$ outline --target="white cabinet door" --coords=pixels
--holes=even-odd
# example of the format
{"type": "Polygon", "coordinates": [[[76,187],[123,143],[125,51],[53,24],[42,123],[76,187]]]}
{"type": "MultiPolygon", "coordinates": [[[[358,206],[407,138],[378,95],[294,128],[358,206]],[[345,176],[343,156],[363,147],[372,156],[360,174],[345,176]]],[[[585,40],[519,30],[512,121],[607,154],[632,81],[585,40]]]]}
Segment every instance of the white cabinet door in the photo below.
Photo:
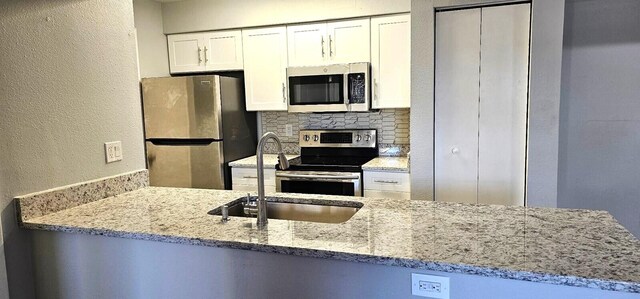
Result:
{"type": "Polygon", "coordinates": [[[478,203],[485,204],[500,204],[524,206],[526,133],[527,123],[527,101],[529,45],[530,4],[521,4],[482,8],[480,86],[479,118],[478,203]]]}
{"type": "Polygon", "coordinates": [[[364,19],[346,21],[332,22],[327,23],[327,31],[329,43],[328,45],[330,64],[363,62],[370,62],[370,51],[371,47],[370,38],[370,18],[364,19]]]}
{"type": "Polygon", "coordinates": [[[203,56],[204,46],[205,46],[202,38],[202,34],[177,34],[167,36],[170,66],[170,73],[200,72],[205,71],[205,66],[203,56]]]}
{"type": "Polygon", "coordinates": [[[283,26],[276,27],[242,30],[243,42],[244,69],[246,106],[248,111],[287,111],[286,78],[287,56],[287,45],[286,28],[283,26]]]}
{"type": "Polygon", "coordinates": [[[435,196],[437,201],[447,201],[471,203],[477,203],[478,147],[478,119],[480,44],[480,9],[470,9],[466,10],[440,12],[436,14],[436,57],[435,66],[436,70],[435,93],[435,196]]]}
{"type": "Polygon", "coordinates": [[[203,35],[204,45],[204,61],[207,71],[216,71],[239,70],[243,70],[243,60],[242,35],[240,30],[232,30],[230,31],[220,31],[207,33],[203,35]]]}
{"type": "Polygon", "coordinates": [[[410,35],[410,14],[382,17],[376,17],[371,19],[371,58],[373,99],[372,104],[372,108],[376,109],[393,108],[410,108],[410,58],[411,52],[410,35]]]}
{"type": "Polygon", "coordinates": [[[325,57],[328,57],[327,49],[328,47],[328,40],[326,40],[326,23],[322,23],[318,24],[300,25],[291,26],[287,26],[288,52],[288,66],[306,66],[321,65],[325,63],[325,57]]]}

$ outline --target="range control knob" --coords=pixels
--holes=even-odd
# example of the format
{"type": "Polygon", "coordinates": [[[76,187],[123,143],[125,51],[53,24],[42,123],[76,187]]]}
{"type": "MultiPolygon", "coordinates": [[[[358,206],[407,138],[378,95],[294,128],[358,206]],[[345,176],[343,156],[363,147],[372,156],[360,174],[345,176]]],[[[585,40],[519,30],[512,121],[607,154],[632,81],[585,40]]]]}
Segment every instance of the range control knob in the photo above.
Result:
{"type": "Polygon", "coordinates": [[[303,140],[308,142],[310,140],[310,136],[308,135],[304,135],[303,139],[305,139],[303,140]]]}
{"type": "Polygon", "coordinates": [[[372,135],[368,134],[366,135],[365,136],[365,141],[367,142],[371,141],[371,136],[372,135]]]}
{"type": "Polygon", "coordinates": [[[356,137],[356,141],[359,142],[362,140],[362,136],[359,134],[357,134],[356,137]]]}
{"type": "Polygon", "coordinates": [[[314,135],[313,138],[314,142],[317,142],[319,140],[319,136],[318,135],[314,135]]]}

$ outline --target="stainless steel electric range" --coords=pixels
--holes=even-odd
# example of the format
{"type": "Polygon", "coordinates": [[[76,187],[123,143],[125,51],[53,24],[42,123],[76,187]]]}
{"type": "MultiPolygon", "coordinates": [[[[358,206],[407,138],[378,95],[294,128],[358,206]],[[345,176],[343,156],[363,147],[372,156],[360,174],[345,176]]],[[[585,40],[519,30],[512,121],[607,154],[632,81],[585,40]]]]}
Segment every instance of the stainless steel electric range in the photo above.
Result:
{"type": "Polygon", "coordinates": [[[362,166],[374,158],[378,156],[377,133],[375,129],[367,129],[365,130],[300,130],[299,142],[301,149],[301,157],[289,160],[290,166],[287,170],[276,169],[276,192],[355,196],[363,196],[362,175],[362,166]]]}

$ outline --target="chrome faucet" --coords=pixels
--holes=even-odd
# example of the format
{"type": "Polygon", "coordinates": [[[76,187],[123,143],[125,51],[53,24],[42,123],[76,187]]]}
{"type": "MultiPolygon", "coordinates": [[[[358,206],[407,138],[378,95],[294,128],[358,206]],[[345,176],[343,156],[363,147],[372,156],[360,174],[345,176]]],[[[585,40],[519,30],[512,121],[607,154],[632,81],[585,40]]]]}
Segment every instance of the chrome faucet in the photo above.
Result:
{"type": "Polygon", "coordinates": [[[280,140],[276,134],[272,132],[266,132],[260,139],[257,146],[257,168],[258,190],[257,208],[258,206],[257,224],[258,228],[265,228],[268,222],[267,213],[267,205],[265,197],[264,176],[263,147],[269,139],[273,139],[276,143],[278,151],[278,157],[280,169],[284,170],[290,167],[287,159],[283,152],[280,140]]]}

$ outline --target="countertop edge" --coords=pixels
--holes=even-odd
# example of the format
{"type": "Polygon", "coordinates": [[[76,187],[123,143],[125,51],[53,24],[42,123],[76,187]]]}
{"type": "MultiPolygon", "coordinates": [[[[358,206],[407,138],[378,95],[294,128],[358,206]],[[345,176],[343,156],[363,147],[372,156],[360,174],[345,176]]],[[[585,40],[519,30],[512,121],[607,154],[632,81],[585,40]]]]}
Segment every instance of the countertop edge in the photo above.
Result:
{"type": "Polygon", "coordinates": [[[573,276],[569,275],[565,276],[561,275],[527,271],[507,269],[496,267],[487,267],[432,261],[425,261],[403,258],[377,256],[364,254],[325,250],[283,246],[258,244],[233,241],[217,240],[183,237],[168,235],[129,232],[96,228],[83,228],[70,226],[52,225],[31,222],[27,220],[18,224],[21,228],[25,229],[112,237],[128,239],[152,241],[188,245],[247,250],[260,252],[293,255],[303,257],[320,258],[380,265],[404,267],[419,270],[436,271],[524,281],[602,290],[632,293],[640,293],[640,283],[573,276]]]}

